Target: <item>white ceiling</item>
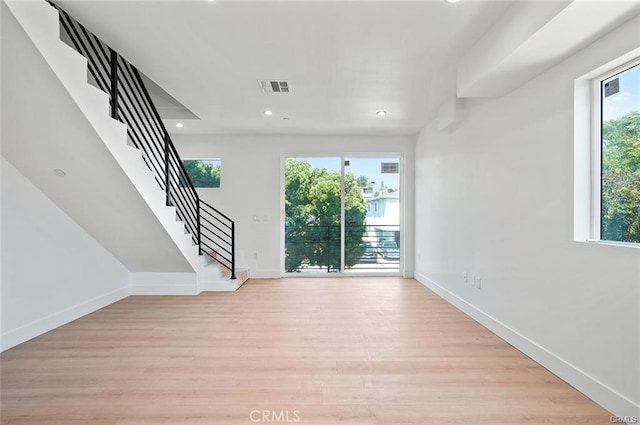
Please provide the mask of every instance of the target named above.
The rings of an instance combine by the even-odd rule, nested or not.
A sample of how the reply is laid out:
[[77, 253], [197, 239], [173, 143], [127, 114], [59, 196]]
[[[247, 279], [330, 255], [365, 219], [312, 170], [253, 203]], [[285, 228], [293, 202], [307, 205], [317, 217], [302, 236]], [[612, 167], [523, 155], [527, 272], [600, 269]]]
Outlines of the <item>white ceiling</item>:
[[[247, 2], [229, 1], [71, 1], [58, 2], [75, 17], [111, 45], [172, 96], [195, 114], [200, 120], [184, 120], [183, 133], [241, 133], [370, 134], [391, 133], [408, 134], [418, 132], [446, 96], [455, 93], [455, 63], [505, 10], [509, 3], [480, 1], [452, 4], [443, 1], [407, 2], [312, 1]], [[291, 94], [263, 94], [259, 87], [257, 79], [288, 79], [293, 89]], [[388, 114], [381, 118], [375, 115], [376, 110], [387, 110]], [[273, 116], [265, 117], [264, 109], [273, 109]], [[175, 122], [169, 121], [171, 131], [176, 131]]]
[[[185, 120], [183, 129], [174, 128], [177, 120], [166, 120], [169, 132], [189, 134], [414, 134], [436, 116], [441, 105], [455, 96], [458, 65], [478, 40], [514, 6], [514, 2], [475, 0], [451, 4], [444, 1], [233, 1], [146, 1], [58, 0], [59, 4], [129, 60], [199, 119]], [[287, 79], [294, 91], [289, 94], [263, 94], [258, 84], [258, 79]], [[551, 16], [547, 2], [516, 2], [530, 5], [521, 9], [525, 19], [538, 13]], [[375, 115], [379, 109], [389, 113], [382, 118]], [[270, 118], [262, 114], [267, 108], [274, 112]]]

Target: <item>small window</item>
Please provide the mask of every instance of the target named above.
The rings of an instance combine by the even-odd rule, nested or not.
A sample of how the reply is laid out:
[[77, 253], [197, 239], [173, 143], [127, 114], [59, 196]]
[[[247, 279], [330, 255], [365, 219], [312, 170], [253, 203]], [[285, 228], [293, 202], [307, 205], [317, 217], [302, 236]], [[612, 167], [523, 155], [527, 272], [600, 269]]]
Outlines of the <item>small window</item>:
[[187, 159], [182, 161], [184, 166], [191, 181], [196, 188], [220, 188], [220, 172], [221, 164], [220, 159]]
[[594, 88], [597, 92], [596, 98], [596, 123], [594, 147], [594, 170], [600, 170], [600, 173], [595, 173], [594, 180], [594, 231], [600, 240], [630, 243], [640, 243], [640, 63], [637, 61], [612, 71], [595, 80]]

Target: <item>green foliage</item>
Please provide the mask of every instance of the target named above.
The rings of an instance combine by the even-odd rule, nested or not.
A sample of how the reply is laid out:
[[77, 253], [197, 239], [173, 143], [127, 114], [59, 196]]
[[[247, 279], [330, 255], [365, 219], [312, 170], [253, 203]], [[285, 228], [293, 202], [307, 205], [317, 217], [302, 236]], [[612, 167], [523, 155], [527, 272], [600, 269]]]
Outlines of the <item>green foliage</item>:
[[202, 160], [182, 160], [183, 164], [194, 186], [194, 187], [209, 188], [220, 188], [220, 165], [213, 165], [212, 161]]
[[[285, 267], [287, 271], [296, 271], [304, 263], [314, 266], [326, 267], [332, 270], [340, 270], [341, 246], [340, 237], [341, 199], [340, 195], [341, 183], [341, 173], [336, 171], [331, 172], [324, 168], [311, 169], [311, 163], [288, 158], [285, 167], [285, 211], [286, 215], [285, 230], [285, 245], [286, 250]], [[362, 244], [366, 214], [366, 205], [356, 179], [352, 173], [346, 173], [345, 178], [345, 226], [347, 230], [345, 237], [345, 266], [349, 267], [358, 263], [365, 250]]]
[[640, 112], [636, 111], [616, 119], [610, 120], [603, 123], [602, 173], [602, 239], [605, 240], [640, 243]]

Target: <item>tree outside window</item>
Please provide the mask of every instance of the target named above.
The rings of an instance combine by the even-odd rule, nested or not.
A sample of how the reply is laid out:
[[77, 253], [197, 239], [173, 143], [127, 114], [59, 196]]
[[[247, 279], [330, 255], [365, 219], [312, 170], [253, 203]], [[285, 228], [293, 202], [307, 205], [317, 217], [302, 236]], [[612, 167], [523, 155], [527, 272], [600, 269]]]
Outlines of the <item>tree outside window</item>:
[[601, 136], [601, 208], [600, 227], [602, 240], [636, 243], [640, 243], [640, 64], [601, 81], [601, 105], [602, 109]]
[[188, 159], [182, 161], [183, 164], [191, 181], [196, 188], [220, 188], [220, 170], [221, 164], [219, 159]]

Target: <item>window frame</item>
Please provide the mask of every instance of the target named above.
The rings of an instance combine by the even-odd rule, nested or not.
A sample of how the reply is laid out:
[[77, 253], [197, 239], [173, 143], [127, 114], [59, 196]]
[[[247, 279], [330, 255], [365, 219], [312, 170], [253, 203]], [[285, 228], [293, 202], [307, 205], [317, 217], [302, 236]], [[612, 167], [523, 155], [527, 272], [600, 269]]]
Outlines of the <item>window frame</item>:
[[602, 145], [603, 101], [602, 90], [604, 81], [633, 68], [640, 65], [640, 55], [619, 65], [612, 67], [607, 71], [596, 76], [591, 80], [591, 141], [590, 145], [591, 169], [590, 236], [589, 242], [600, 242], [606, 244], [619, 245], [640, 248], [640, 243], [610, 240], [602, 239], [602, 179], [603, 175], [602, 158]]

